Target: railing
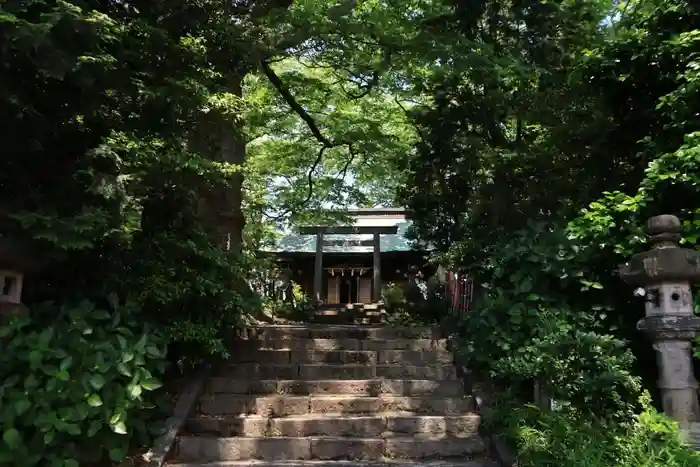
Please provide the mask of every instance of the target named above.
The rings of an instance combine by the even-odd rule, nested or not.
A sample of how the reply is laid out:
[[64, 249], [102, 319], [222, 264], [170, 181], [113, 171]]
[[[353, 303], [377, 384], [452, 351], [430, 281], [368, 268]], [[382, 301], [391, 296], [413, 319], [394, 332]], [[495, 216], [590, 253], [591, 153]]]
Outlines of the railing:
[[448, 303], [448, 311], [450, 315], [459, 315], [471, 311], [474, 297], [475, 284], [473, 279], [465, 275], [448, 271], [445, 284], [445, 298]]

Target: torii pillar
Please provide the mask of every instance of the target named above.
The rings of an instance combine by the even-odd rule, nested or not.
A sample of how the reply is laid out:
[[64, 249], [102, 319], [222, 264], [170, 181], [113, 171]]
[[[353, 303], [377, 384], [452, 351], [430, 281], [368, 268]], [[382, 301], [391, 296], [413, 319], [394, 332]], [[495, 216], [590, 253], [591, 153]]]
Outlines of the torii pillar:
[[323, 241], [324, 235], [365, 235], [369, 234], [373, 235], [373, 291], [372, 295], [373, 301], [378, 302], [381, 297], [381, 285], [380, 234], [397, 234], [399, 228], [395, 225], [393, 226], [319, 226], [301, 227], [298, 232], [302, 235], [316, 235], [316, 247], [314, 277], [314, 298], [317, 304], [322, 303], [323, 283]]

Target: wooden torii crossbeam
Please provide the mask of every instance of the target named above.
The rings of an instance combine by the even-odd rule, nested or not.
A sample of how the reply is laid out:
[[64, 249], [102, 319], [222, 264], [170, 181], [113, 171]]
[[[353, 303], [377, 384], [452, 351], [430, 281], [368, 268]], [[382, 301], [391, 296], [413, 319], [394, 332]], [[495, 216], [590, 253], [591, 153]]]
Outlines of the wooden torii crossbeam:
[[373, 282], [372, 299], [375, 303], [379, 301], [381, 297], [380, 235], [385, 234], [397, 234], [399, 228], [396, 225], [392, 226], [310, 226], [298, 228], [301, 235], [316, 235], [316, 248], [314, 278], [314, 298], [318, 304], [322, 301], [323, 279], [323, 235], [373, 235]]
[[311, 227], [301, 227], [298, 232], [302, 235], [317, 235], [321, 234], [334, 235], [349, 235], [353, 234], [357, 235], [372, 234], [378, 235], [381, 234], [395, 234], [399, 231], [397, 226], [315, 226]]

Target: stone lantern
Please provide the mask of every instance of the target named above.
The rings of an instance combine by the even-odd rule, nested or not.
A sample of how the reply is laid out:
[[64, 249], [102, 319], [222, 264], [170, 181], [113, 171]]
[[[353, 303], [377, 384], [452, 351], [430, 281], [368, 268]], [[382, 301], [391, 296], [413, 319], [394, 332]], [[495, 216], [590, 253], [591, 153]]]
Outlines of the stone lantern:
[[28, 313], [28, 309], [22, 302], [22, 291], [24, 283], [25, 274], [38, 271], [43, 267], [36, 254], [28, 245], [28, 243], [7, 237], [0, 237], [0, 317]]
[[682, 429], [687, 432], [698, 420], [699, 411], [697, 392], [698, 384], [694, 376], [692, 356], [692, 344], [700, 328], [700, 318], [694, 315], [691, 289], [690, 284], [700, 279], [700, 256], [695, 250], [678, 247], [681, 236], [681, 223], [675, 215], [661, 215], [649, 218], [646, 227], [651, 245], [650, 250], [633, 256], [629, 262], [619, 267], [619, 275], [627, 283], [638, 286], [634, 293], [645, 300], [645, 317], [638, 322], [637, 328], [648, 335], [657, 354], [659, 377], [658, 385], [661, 392], [664, 413], [679, 422]]

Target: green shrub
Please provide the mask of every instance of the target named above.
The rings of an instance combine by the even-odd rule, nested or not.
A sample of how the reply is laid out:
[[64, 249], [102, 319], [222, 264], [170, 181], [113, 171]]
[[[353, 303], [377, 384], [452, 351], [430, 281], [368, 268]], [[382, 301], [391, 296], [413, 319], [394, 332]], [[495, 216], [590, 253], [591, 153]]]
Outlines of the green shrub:
[[141, 304], [148, 319], [166, 329], [171, 343], [170, 359], [178, 364], [183, 372], [215, 358], [228, 356], [228, 340], [233, 329], [240, 326], [244, 311], [256, 307], [250, 302], [256, 299], [243, 279], [245, 267], [244, 259], [220, 250], [203, 231], [191, 231], [187, 240], [170, 231], [147, 235], [143, 234], [136, 235], [130, 252], [122, 254], [124, 272], [119, 276], [118, 289], [129, 294], [129, 298]]
[[3, 348], [0, 354], [0, 415], [0, 464], [18, 467], [32, 466], [75, 467], [80, 464], [123, 460], [131, 446], [148, 444], [157, 425], [149, 420], [157, 415], [155, 408], [153, 391], [162, 385], [157, 377], [164, 373], [167, 342], [161, 334], [149, 328], [130, 306], [118, 306], [115, 300], [110, 300], [114, 309], [107, 311], [85, 302], [76, 307], [46, 310], [56, 312], [49, 327], [30, 317], [18, 317], [0, 326], [0, 338]]
[[641, 409], [637, 402], [642, 393], [641, 379], [632, 373], [634, 358], [626, 342], [617, 335], [607, 316], [608, 307], [600, 295], [603, 286], [589, 278], [590, 273], [581, 267], [577, 246], [565, 238], [554, 226], [533, 223], [529, 228], [515, 233], [510, 241], [493, 245], [490, 260], [473, 268], [484, 291], [476, 296], [472, 311], [461, 316], [455, 330], [465, 364], [470, 370], [502, 386], [521, 390], [518, 395], [520, 404], [533, 402], [532, 382], [539, 381], [554, 399], [570, 403], [577, 409], [590, 412], [596, 417], [621, 423], [632, 420]]
[[415, 309], [412, 313], [422, 322], [426, 324], [433, 324], [438, 323], [445, 319], [448, 315], [449, 308], [447, 299], [445, 295], [445, 283], [430, 279], [426, 285], [426, 296], [416, 304]]
[[386, 322], [392, 325], [399, 326], [408, 326], [415, 325], [417, 321], [416, 317], [412, 315], [412, 308], [407, 300], [405, 288], [398, 284], [391, 282], [383, 286], [381, 294], [386, 312]]
[[515, 440], [519, 455], [518, 459], [520, 467], [688, 467], [700, 465], [700, 454], [682, 442], [676, 423], [647, 407], [631, 424], [621, 425], [604, 424], [569, 406], [557, 411], [544, 412], [531, 405], [512, 412], [510, 417], [511, 437]]
[[278, 296], [266, 296], [261, 298], [261, 307], [260, 312], [263, 319], [275, 320], [277, 318], [293, 321], [306, 321], [312, 318], [316, 308], [308, 296], [303, 291], [302, 287], [297, 282], [291, 282], [290, 290], [292, 295], [291, 300], [284, 300]]
[[407, 300], [404, 291], [402, 287], [392, 282], [391, 282], [384, 285], [381, 294], [384, 306], [389, 313], [397, 313], [405, 311]]

